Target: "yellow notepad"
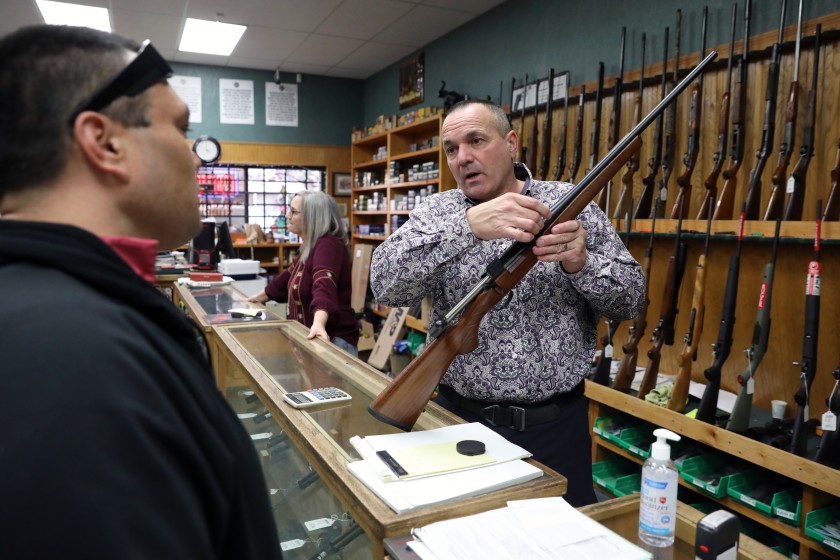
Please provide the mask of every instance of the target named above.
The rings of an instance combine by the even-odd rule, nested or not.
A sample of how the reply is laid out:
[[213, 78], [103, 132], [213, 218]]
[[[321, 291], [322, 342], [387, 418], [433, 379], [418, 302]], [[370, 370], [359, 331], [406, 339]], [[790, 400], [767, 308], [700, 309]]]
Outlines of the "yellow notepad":
[[409, 474], [398, 477], [402, 479], [471, 468], [496, 462], [496, 458], [487, 453], [469, 456], [459, 453], [456, 449], [457, 442], [452, 441], [448, 442], [405, 447], [388, 450], [393, 459]]

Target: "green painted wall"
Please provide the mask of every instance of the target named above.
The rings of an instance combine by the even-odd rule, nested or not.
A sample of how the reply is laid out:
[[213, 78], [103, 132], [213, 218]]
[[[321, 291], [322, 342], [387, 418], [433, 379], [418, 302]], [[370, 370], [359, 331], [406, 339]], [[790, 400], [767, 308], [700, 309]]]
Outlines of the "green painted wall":
[[[700, 51], [702, 6], [709, 5], [707, 41], [709, 47], [728, 43], [732, 4], [730, 0], [510, 0], [421, 49], [425, 54], [425, 105], [443, 105], [436, 95], [443, 79], [447, 88], [475, 97], [499, 99], [500, 81], [504, 81], [502, 103], [509, 103], [511, 78], [515, 77], [520, 84], [526, 73], [531, 77], [546, 77], [551, 66], [557, 71], [569, 70], [572, 84], [596, 80], [599, 60], [604, 62], [606, 76], [618, 74], [621, 27], [627, 26], [626, 70], [637, 68], [641, 65], [641, 33], [647, 32], [646, 63], [662, 59], [664, 27], [671, 26], [671, 52], [673, 57], [673, 35], [676, 9], [682, 9], [681, 53]], [[379, 114], [400, 114], [398, 100], [398, 63], [366, 80], [365, 85], [363, 122], [356, 125], [372, 125]], [[781, 0], [752, 0], [751, 35], [778, 28]], [[803, 14], [804, 21], [840, 9], [839, 0], [805, 0]], [[787, 0], [785, 25], [796, 24], [799, 0]], [[736, 38], [742, 38], [744, 3], [740, 0]]]
[[[273, 72], [235, 68], [177, 63], [172, 63], [173, 70], [179, 75], [202, 77], [202, 123], [193, 123], [191, 135], [210, 134], [223, 141], [258, 142], [285, 144], [336, 145], [349, 146], [352, 128], [363, 120], [363, 100], [364, 82], [360, 80], [327, 77], [303, 74], [298, 89], [298, 127], [265, 126], [265, 82], [273, 82]], [[235, 79], [250, 80], [254, 81], [255, 125], [220, 124], [219, 79]], [[281, 74], [281, 80], [285, 83], [295, 83], [296, 74]]]

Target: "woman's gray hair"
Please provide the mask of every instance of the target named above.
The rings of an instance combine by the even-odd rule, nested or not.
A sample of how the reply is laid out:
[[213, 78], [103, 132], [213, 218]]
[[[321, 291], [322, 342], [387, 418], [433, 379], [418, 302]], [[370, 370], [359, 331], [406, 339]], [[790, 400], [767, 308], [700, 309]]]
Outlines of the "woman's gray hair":
[[303, 191], [294, 195], [300, 199], [301, 223], [302, 227], [301, 232], [302, 243], [300, 255], [300, 262], [305, 262], [312, 247], [323, 235], [332, 235], [340, 239], [347, 245], [349, 252], [348, 237], [337, 204], [332, 197], [321, 191]]

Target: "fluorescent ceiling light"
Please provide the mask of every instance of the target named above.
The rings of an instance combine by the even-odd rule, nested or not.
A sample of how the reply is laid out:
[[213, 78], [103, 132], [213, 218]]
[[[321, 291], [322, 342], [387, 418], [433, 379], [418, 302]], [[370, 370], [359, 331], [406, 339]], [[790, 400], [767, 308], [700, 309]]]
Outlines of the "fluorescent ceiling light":
[[187, 18], [179, 48], [180, 51], [227, 56], [231, 54], [246, 29], [246, 26], [203, 20]]
[[53, 25], [66, 25], [87, 27], [111, 33], [111, 29], [108, 10], [104, 8], [46, 0], [35, 0], [46, 23]]

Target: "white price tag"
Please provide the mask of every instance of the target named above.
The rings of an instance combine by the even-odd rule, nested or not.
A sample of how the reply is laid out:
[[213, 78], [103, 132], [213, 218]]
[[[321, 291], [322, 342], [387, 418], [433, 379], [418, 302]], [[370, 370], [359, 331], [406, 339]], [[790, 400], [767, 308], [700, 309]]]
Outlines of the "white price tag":
[[292, 539], [292, 540], [281, 542], [281, 550], [286, 551], [296, 549], [301, 547], [307, 542], [301, 539]]
[[837, 417], [832, 411], [826, 411], [822, 416], [822, 427], [823, 431], [837, 431]]
[[752, 395], [754, 394], [754, 389], [755, 385], [754, 378], [750, 377], [750, 378], [747, 382], [746, 390], [747, 394]]
[[806, 420], [810, 418], [809, 413], [809, 406], [807, 403], [804, 407], [804, 411], [803, 413]]
[[272, 436], [272, 432], [261, 432], [263, 433], [259, 433], [251, 434], [251, 440], [256, 441], [268, 439]]
[[242, 420], [256, 417], [258, 415], [255, 413], [239, 413], [241, 414], [237, 414], [237, 417]]
[[335, 520], [331, 518], [320, 518], [303, 522], [305, 526], [308, 531], [312, 531], [332, 526], [334, 524]]
[[612, 358], [613, 356], [613, 345], [609, 344], [604, 347], [604, 356], [607, 358]]
[[279, 489], [275, 488], [271, 488], [269, 491], [270, 495], [276, 495], [279, 491]]
[[793, 177], [791, 176], [788, 180], [786, 184], [786, 193], [789, 194], [794, 192], [795, 186], [795, 181]]

